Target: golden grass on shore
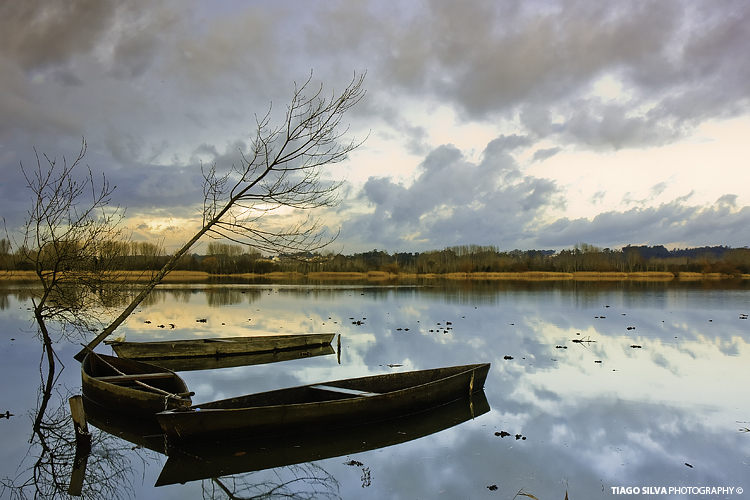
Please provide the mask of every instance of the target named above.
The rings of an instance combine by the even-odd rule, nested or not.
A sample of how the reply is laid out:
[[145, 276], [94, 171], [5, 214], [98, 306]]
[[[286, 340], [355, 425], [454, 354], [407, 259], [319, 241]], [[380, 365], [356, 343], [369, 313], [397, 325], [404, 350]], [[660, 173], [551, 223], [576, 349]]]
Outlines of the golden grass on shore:
[[637, 281], [669, 281], [675, 278], [674, 274], [670, 272], [633, 272], [629, 273], [623, 272], [576, 272], [574, 275], [576, 280], [585, 281], [622, 281], [626, 280]]
[[[200, 281], [209, 279], [211, 276], [208, 272], [194, 271], [172, 271], [163, 278], [162, 282], [187, 281]], [[147, 282], [151, 280], [153, 275], [152, 271], [118, 271], [117, 273], [124, 281]]]
[[[206, 280], [213, 276], [208, 273], [199, 271], [172, 271], [162, 281], [175, 281]], [[2, 271], [0, 274], [0, 280], [7, 281], [22, 281], [29, 282], [38, 280], [35, 271]], [[137, 282], [150, 281], [152, 277], [152, 271], [118, 271], [114, 273], [117, 278], [127, 282]]]
[[9, 281], [31, 281], [36, 279], [36, 273], [32, 271], [2, 271], [0, 274], [0, 280]]
[[502, 273], [490, 272], [468, 273], [450, 273], [442, 275], [434, 275], [437, 277], [443, 277], [449, 279], [459, 280], [464, 279], [499, 280], [566, 280], [573, 279], [573, 274], [569, 273], [553, 272], [529, 271], [531, 272], [506, 272]]
[[208, 275], [211, 277], [254, 278], [271, 278], [298, 279], [306, 277], [304, 274], [296, 272], [273, 272], [271, 273], [262, 274], [252, 273], [226, 274], [222, 274]]
[[[263, 274], [238, 274], [214, 275], [200, 271], [171, 271], [162, 282], [197, 282], [219, 277], [226, 277], [251, 279], [258, 278], [270, 279], [365, 280], [379, 281], [393, 279], [438, 279], [461, 280], [517, 280], [538, 281], [549, 280], [608, 281], [628, 280], [635, 281], [669, 281], [676, 278], [680, 280], [716, 280], [737, 278], [750, 279], [750, 273], [737, 276], [716, 273], [679, 272], [676, 277], [672, 272], [637, 272], [633, 273], [615, 272], [577, 272], [573, 273], [532, 271], [528, 272], [499, 272], [453, 273], [440, 274], [436, 273], [419, 274], [407, 273], [395, 274], [383, 271], [355, 272], [315, 272], [306, 274], [295, 272], [278, 272]], [[0, 271], [0, 281], [15, 281], [32, 282], [38, 280], [34, 271]], [[148, 282], [152, 277], [153, 271], [119, 271], [115, 273], [123, 282]]]
[[675, 279], [675, 275], [670, 272], [641, 272], [637, 273], [628, 273], [628, 279], [636, 281], [670, 281]]
[[620, 272], [575, 272], [573, 274], [575, 281], [616, 281], [627, 280], [629, 277], [628, 273]]
[[367, 273], [353, 272], [316, 272], [312, 273], [308, 273], [306, 277], [313, 279], [363, 279], [367, 277]]
[[[678, 275], [678, 279], [687, 281], [692, 280], [717, 280], [733, 278], [736, 276], [719, 273], [706, 273], [684, 272], [679, 272]], [[742, 275], [743, 278], [746, 275]]]

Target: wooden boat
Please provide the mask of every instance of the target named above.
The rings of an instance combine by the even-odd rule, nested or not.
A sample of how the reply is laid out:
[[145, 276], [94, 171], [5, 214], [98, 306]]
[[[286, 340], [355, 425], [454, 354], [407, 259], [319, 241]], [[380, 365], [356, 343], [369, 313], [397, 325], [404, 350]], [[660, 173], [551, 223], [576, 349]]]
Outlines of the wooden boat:
[[274, 363], [333, 354], [336, 352], [330, 344], [310, 347], [305, 347], [268, 352], [219, 356], [202, 356], [191, 358], [180, 357], [176, 358], [159, 358], [149, 359], [148, 362], [176, 372], [207, 370]]
[[246, 439], [254, 436], [318, 431], [391, 419], [430, 409], [482, 390], [490, 365], [487, 363], [371, 376], [296, 387], [248, 395], [157, 413], [156, 417], [170, 442], [179, 445], [242, 438]]
[[147, 363], [95, 353], [91, 351], [86, 356], [81, 364], [82, 391], [84, 397], [100, 405], [128, 414], [153, 416], [157, 412], [191, 404], [190, 394], [184, 381], [172, 371]]
[[170, 449], [168, 458], [155, 485], [157, 486], [252, 472], [354, 454], [401, 444], [439, 432], [480, 416], [491, 411], [483, 390], [444, 405], [404, 417], [338, 429], [290, 435], [258, 437], [254, 439]]
[[311, 334], [237, 337], [143, 342], [105, 341], [105, 344], [110, 345], [119, 357], [143, 360], [175, 358], [216, 357], [243, 354], [270, 352], [331, 344], [336, 333], [323, 333], [321, 334]]

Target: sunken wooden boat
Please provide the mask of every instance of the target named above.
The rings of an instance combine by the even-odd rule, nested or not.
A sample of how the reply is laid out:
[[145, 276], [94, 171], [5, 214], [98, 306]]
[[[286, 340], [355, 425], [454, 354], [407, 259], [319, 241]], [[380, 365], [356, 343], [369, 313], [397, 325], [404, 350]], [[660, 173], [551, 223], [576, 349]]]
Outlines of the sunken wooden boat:
[[246, 439], [256, 436], [320, 431], [392, 419], [428, 410], [482, 390], [491, 364], [486, 363], [379, 375], [314, 384], [248, 395], [161, 412], [156, 416], [169, 442], [177, 446], [202, 442], [218, 442], [236, 439]]
[[91, 351], [85, 357], [81, 366], [82, 388], [83, 396], [97, 404], [131, 415], [152, 416], [159, 411], [189, 406], [192, 402], [185, 382], [172, 371], [148, 363], [95, 353]]
[[215, 443], [170, 449], [167, 460], [155, 485], [159, 486], [258, 471], [338, 457], [397, 445], [443, 431], [478, 417], [491, 411], [484, 392], [480, 391], [444, 405], [414, 414], [383, 421], [337, 429], [278, 436], [262, 436], [246, 440], [235, 440], [229, 443]]
[[105, 344], [110, 345], [119, 357], [132, 359], [145, 360], [175, 358], [217, 357], [256, 353], [272, 352], [318, 346], [330, 345], [336, 333], [311, 334], [233, 337], [145, 342], [105, 341]]

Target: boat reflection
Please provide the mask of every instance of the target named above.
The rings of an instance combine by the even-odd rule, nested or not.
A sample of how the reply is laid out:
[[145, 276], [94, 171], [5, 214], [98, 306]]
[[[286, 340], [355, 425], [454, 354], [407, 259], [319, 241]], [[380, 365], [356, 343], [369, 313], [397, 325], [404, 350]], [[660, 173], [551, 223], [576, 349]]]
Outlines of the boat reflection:
[[163, 431], [154, 417], [147, 417], [135, 418], [131, 416], [101, 405], [83, 396], [83, 401], [87, 423], [105, 432], [134, 444], [138, 447], [149, 449], [167, 455], [167, 450], [164, 438]]
[[172, 447], [167, 444], [162, 431], [155, 419], [133, 419], [84, 399], [87, 421], [99, 429], [140, 446], [169, 456], [155, 485], [159, 486], [208, 479], [300, 464], [388, 447], [421, 438], [455, 426], [489, 412], [490, 407], [483, 391], [448, 404], [423, 412], [382, 422], [339, 429], [331, 431], [258, 438], [226, 443], [191, 445]]

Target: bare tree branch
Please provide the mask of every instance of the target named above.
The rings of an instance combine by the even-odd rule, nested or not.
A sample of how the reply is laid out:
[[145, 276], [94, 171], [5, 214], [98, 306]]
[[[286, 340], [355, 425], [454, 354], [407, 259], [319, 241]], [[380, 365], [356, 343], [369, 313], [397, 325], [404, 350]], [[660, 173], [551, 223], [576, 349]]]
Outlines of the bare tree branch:
[[[97, 298], [106, 285], [116, 280], [115, 268], [119, 261], [116, 243], [124, 238], [123, 230], [119, 226], [122, 216], [118, 208], [108, 208], [113, 188], [103, 177], [101, 184], [96, 184], [90, 169], [80, 180], [75, 180], [75, 171], [81, 164], [86, 151], [86, 141], [82, 140], [80, 151], [71, 164], [64, 157], [61, 164], [45, 155], [43, 159], [36, 153], [36, 168], [29, 170], [21, 164], [21, 169], [33, 196], [33, 204], [26, 217], [22, 243], [18, 245], [20, 258], [35, 271], [42, 289], [32, 298], [34, 315], [45, 349], [51, 349], [52, 339], [48, 324], [53, 321], [59, 325], [61, 335], [68, 336], [72, 331], [86, 333], [96, 327], [101, 316], [98, 312], [102, 302]], [[91, 200], [83, 202], [89, 195]]]
[[259, 250], [293, 253], [320, 249], [335, 239], [339, 233], [326, 238], [323, 225], [310, 217], [290, 224], [281, 230], [261, 228], [264, 216], [282, 207], [304, 210], [335, 206], [338, 202], [337, 192], [343, 181], [326, 183], [322, 181], [323, 167], [344, 161], [351, 152], [361, 145], [362, 141], [342, 141], [349, 129], [341, 126], [343, 115], [364, 97], [364, 75], [355, 75], [347, 87], [339, 94], [324, 99], [322, 87], [312, 88], [312, 75], [301, 85], [295, 85], [294, 95], [287, 107], [283, 123], [275, 127], [271, 126], [271, 109], [261, 117], [256, 116], [256, 131], [248, 152], [240, 154], [242, 162], [220, 175], [214, 165], [202, 169], [204, 194], [201, 229], [175, 253], [121, 314], [74, 357], [81, 362], [88, 349], [96, 346], [117, 328], [199, 239], [205, 235], [251, 245]]

